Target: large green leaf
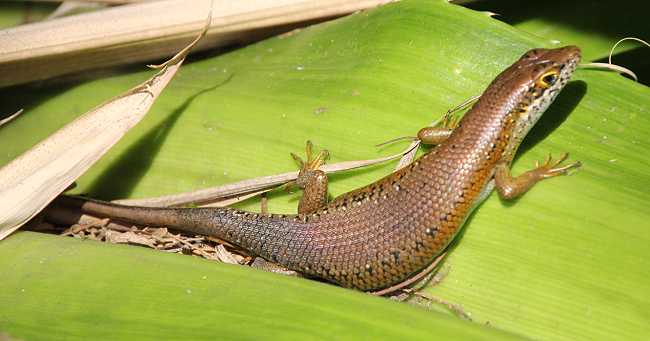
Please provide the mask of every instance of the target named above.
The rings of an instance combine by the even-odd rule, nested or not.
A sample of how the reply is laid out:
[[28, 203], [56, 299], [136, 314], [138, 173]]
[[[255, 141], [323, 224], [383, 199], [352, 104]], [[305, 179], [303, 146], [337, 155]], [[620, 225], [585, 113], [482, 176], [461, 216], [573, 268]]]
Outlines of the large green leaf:
[[[220, 56], [207, 56], [186, 65], [144, 121], [79, 182], [79, 191], [105, 198], [148, 196], [183, 191], [296, 169], [287, 153], [301, 151], [307, 138], [332, 151], [334, 161], [368, 158], [395, 152], [403, 146], [393, 146], [377, 151], [372, 145], [395, 136], [410, 134], [448, 109], [482, 90], [494, 76], [530, 47], [552, 45], [479, 13], [440, 1], [405, 1], [272, 39]], [[472, 216], [447, 261], [448, 278], [427, 291], [461, 305], [479, 322], [536, 339], [645, 339], [649, 334], [650, 305], [648, 301], [650, 200], [647, 149], [650, 133], [650, 89], [611, 73], [580, 70], [527, 139], [514, 168], [520, 173], [550, 152], [568, 151], [585, 165], [582, 170], [570, 176], [548, 180], [514, 203], [502, 202], [495, 194]], [[128, 282], [147, 298], [142, 322], [148, 319], [170, 292], [171, 285], [138, 287], [150, 281], [178, 282], [211, 271], [221, 273], [212, 285], [239, 289], [215, 292], [222, 300], [206, 300], [216, 311], [227, 311], [231, 305], [242, 304], [242, 314], [222, 317], [224, 321], [240, 326], [241, 320], [254, 315], [258, 308], [250, 304], [245, 293], [266, 291], [269, 297], [286, 316], [270, 316], [268, 325], [229, 329], [229, 337], [266, 336], [271, 328], [277, 336], [297, 336], [284, 324], [287, 318], [314, 326], [304, 310], [291, 308], [296, 301], [316, 309], [334, 305], [347, 316], [354, 316], [358, 305], [367, 305], [374, 319], [396, 315], [387, 306], [371, 305], [372, 298], [359, 295], [358, 301], [335, 298], [341, 290], [306, 281], [281, 279], [273, 275], [241, 270], [188, 258], [171, 260], [172, 256], [137, 250], [153, 263], [165, 264], [157, 273], [128, 276]], [[0, 131], [0, 141], [12, 141], [0, 147], [0, 163], [5, 163], [72, 118], [147, 77], [148, 72], [131, 72], [72, 85], [15, 88], [0, 95], [0, 112], [13, 112], [24, 105], [27, 114]], [[29, 259], [30, 252], [46, 252], [48, 244], [84, 248], [78, 262], [88, 278], [103, 285], [92, 292], [124, 292], [125, 274], [117, 270], [104, 271], [107, 254], [127, 252], [122, 248], [25, 233], [0, 243], [1, 259]], [[76, 322], [81, 308], [98, 320], [113, 316], [115, 300], [103, 295], [68, 294], [65, 300], [77, 309], [47, 305], [48, 318], [35, 322], [28, 309], [0, 308], [2, 315], [13, 318], [0, 325], [20, 337], [39, 324], [52, 323], [61, 308], [65, 319], [81, 337], [100, 333]], [[13, 307], [78, 289], [64, 276], [54, 276], [29, 263], [14, 266], [0, 262], [4, 285], [17, 289], [43, 280], [48, 285], [32, 296], [15, 294], [2, 297]], [[335, 195], [365, 184], [391, 172], [392, 164], [332, 177], [332, 190]], [[189, 315], [206, 295], [202, 291], [195, 296], [173, 297], [179, 315]], [[271, 211], [295, 211], [296, 195], [273, 195]], [[351, 331], [358, 326], [358, 319], [323, 316], [323, 322]], [[395, 330], [396, 334], [417, 327], [456, 333], [452, 323], [432, 327], [419, 322]], [[133, 259], [110, 256], [112, 266], [146, 270]], [[323, 287], [313, 295], [283, 289], [290, 280], [304, 288]], [[65, 274], [71, 263], [51, 264], [52, 271]], [[214, 316], [198, 316], [196, 323], [210, 324]], [[257, 210], [254, 200], [241, 206]], [[172, 318], [156, 322], [168, 328]]]
[[439, 314], [425, 312], [420, 309], [325, 284], [187, 257], [158, 253], [139, 248], [107, 245], [51, 236], [37, 236], [29, 232], [22, 232], [6, 240], [0, 250], [0, 275], [3, 279], [0, 295], [0, 330], [27, 340], [48, 339], [81, 340], [131, 339], [135, 340], [260, 339], [358, 339], [397, 338], [420, 339], [441, 338], [522, 340], [520, 338]]

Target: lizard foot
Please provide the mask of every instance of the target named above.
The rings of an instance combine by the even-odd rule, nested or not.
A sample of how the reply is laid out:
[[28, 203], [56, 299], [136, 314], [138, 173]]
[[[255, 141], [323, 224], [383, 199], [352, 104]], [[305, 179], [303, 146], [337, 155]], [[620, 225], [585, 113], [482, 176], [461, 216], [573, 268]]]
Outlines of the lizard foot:
[[316, 171], [320, 172], [319, 169], [325, 162], [329, 156], [329, 152], [326, 150], [321, 150], [315, 157], [313, 151], [313, 146], [312, 142], [308, 140], [306, 143], [306, 161], [297, 155], [293, 153], [291, 153], [292, 158], [299, 164], [300, 170], [298, 176], [296, 180], [288, 184], [289, 186], [294, 184], [301, 188], [304, 188], [309, 178], [313, 176], [316, 172]]
[[289, 182], [284, 189], [289, 189], [294, 185], [304, 190], [298, 206], [298, 213], [301, 214], [313, 212], [327, 204], [328, 198], [328, 178], [325, 172], [319, 169], [325, 162], [329, 155], [328, 150], [321, 150], [318, 154], [314, 156], [313, 149], [313, 145], [310, 140], [306, 142], [306, 155], [307, 159], [306, 162], [295, 154], [291, 153], [292, 157], [299, 163], [300, 167], [299, 173], [295, 181]]
[[568, 153], [564, 153], [558, 160], [553, 160], [553, 159], [550, 153], [542, 166], [537, 160], [536, 162], [534, 171], [539, 179], [544, 179], [560, 175], [564, 175], [568, 173], [569, 170], [578, 168], [581, 166], [581, 162], [577, 161], [568, 165], [560, 166], [568, 157]]

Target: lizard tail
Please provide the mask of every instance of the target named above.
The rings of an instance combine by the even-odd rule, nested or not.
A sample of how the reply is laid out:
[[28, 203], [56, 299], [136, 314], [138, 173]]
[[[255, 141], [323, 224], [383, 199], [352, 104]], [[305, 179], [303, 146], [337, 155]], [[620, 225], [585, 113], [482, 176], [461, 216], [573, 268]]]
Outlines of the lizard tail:
[[[199, 234], [210, 235], [221, 237], [218, 228], [205, 226], [205, 219], [201, 225], [200, 220], [196, 217], [197, 213], [204, 213], [205, 215], [218, 216], [228, 209], [213, 208], [207, 209], [185, 208], [175, 208], [131, 206], [116, 204], [104, 201], [86, 198], [69, 196], [61, 196], [54, 200], [54, 205], [74, 209], [83, 213], [101, 217], [107, 217], [117, 220], [144, 226], [162, 226], [181, 231]], [[187, 214], [189, 210], [194, 210], [193, 214]], [[207, 212], [198, 212], [203, 210]]]
[[[288, 223], [287, 219], [278, 216], [266, 217], [255, 213], [242, 211], [231, 208], [210, 207], [206, 208], [171, 208], [131, 206], [123, 205], [87, 198], [67, 196], [59, 196], [53, 203], [53, 208], [60, 207], [99, 217], [105, 217], [142, 226], [154, 226], [165, 227], [178, 231], [201, 235], [212, 236], [239, 246], [247, 250], [251, 253], [294, 269], [291, 265], [297, 263], [301, 255], [283, 251], [290, 242], [290, 238], [299, 239], [291, 236], [297, 228]], [[56, 222], [52, 214], [47, 219]], [[300, 238], [308, 239], [310, 235], [305, 235]]]

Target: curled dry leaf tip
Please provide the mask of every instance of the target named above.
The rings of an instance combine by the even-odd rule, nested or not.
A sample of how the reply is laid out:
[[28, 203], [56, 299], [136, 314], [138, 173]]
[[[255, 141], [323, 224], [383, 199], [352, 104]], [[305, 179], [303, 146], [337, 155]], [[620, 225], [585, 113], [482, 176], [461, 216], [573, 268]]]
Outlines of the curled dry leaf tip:
[[608, 63], [602, 63], [596, 62], [590, 63], [586, 63], [579, 65], [583, 68], [587, 68], [604, 69], [615, 71], [621, 73], [626, 74], [631, 77], [636, 81], [638, 81], [638, 78], [634, 72], [622, 66], [618, 65], [612, 63], [612, 56], [617, 46], [624, 41], [631, 40], [639, 42], [649, 47], [650, 47], [650, 43], [644, 40], [634, 37], [625, 37], [616, 42], [611, 49], [608, 56]]
[[205, 37], [210, 27], [212, 20], [212, 13], [213, 1], [211, 1], [209, 12], [204, 26], [202, 30], [198, 36], [188, 45], [164, 63], [155, 65], [156, 64], [151, 64], [146, 66], [153, 69], [163, 69], [169, 65], [173, 65], [178, 63], [182, 61], [196, 45], [201, 39]]

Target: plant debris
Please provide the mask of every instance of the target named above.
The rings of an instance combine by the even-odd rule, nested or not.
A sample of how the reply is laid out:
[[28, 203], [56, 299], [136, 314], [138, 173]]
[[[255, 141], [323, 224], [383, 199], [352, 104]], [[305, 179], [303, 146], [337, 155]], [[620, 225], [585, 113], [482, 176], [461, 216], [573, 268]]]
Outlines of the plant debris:
[[30, 229], [42, 232], [48, 232], [80, 239], [97, 241], [115, 244], [125, 244], [145, 247], [165, 252], [196, 256], [207, 259], [226, 263], [243, 265], [252, 263], [253, 259], [242, 250], [226, 244], [215, 238], [203, 236], [169, 232], [168, 228], [127, 226], [114, 222], [109, 219], [98, 219], [94, 221], [86, 222], [66, 227], [43, 222], [30, 227]]

